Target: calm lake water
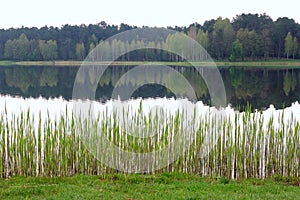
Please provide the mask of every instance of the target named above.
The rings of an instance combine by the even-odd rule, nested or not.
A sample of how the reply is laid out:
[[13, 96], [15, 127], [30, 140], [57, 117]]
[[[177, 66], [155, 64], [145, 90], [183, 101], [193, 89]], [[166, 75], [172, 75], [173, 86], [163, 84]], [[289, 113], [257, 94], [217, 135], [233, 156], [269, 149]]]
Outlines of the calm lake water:
[[[0, 126], [4, 127], [8, 134], [3, 134], [9, 144], [22, 144], [22, 137], [15, 137], [14, 133], [27, 133], [19, 135], [28, 137], [32, 154], [37, 167], [42, 165], [42, 169], [36, 168], [32, 173], [41, 174], [52, 170], [57, 171], [62, 168], [59, 161], [58, 168], [49, 169], [44, 149], [57, 149], [50, 154], [48, 158], [56, 158], [59, 151], [66, 153], [64, 139], [71, 140], [70, 144], [83, 144], [93, 156], [106, 166], [126, 172], [145, 172], [154, 171], [168, 166], [181, 156], [187, 160], [193, 158], [188, 162], [184, 161], [184, 170], [191, 166], [199, 170], [205, 175], [211, 173], [203, 167], [195, 166], [189, 163], [198, 163], [213, 152], [219, 143], [224, 158], [236, 157], [228, 149], [242, 147], [253, 154], [238, 153], [241, 157], [236, 160], [243, 160], [254, 159], [255, 173], [262, 177], [270, 173], [268, 166], [275, 166], [270, 162], [270, 158], [278, 158], [277, 165], [273, 168], [283, 169], [283, 174], [293, 172], [294, 176], [298, 176], [299, 168], [299, 160], [296, 154], [299, 143], [300, 106], [298, 102], [300, 89], [300, 69], [241, 68], [233, 67], [221, 68], [220, 72], [225, 86], [228, 106], [224, 108], [210, 106], [210, 96], [204, 81], [194, 68], [188, 67], [174, 67], [190, 84], [197, 97], [197, 102], [188, 100], [188, 91], [173, 78], [166, 74], [152, 77], [147, 73], [146, 79], [155, 79], [156, 84], [144, 85], [132, 93], [133, 100], [125, 101], [110, 99], [116, 85], [125, 90], [141, 83], [145, 77], [145, 73], [136, 74], [133, 80], [123, 79], [126, 73], [133, 70], [133, 66], [116, 66], [106, 69], [98, 84], [94, 70], [86, 71], [86, 76], [76, 78], [79, 83], [79, 90], [89, 93], [87, 85], [97, 85], [95, 100], [77, 99], [72, 99], [73, 87], [76, 75], [79, 67], [45, 67], [41, 66], [29, 67], [13, 66], [15, 67], [0, 67]], [[158, 84], [167, 80], [177, 87], [176, 96], [168, 89]], [[144, 147], [145, 154], [132, 151], [120, 151], [137, 145], [137, 149]], [[247, 103], [252, 104], [253, 112], [238, 112], [245, 109]], [[10, 150], [10, 155], [18, 155], [17, 148], [5, 148]], [[80, 161], [85, 159], [80, 149], [78, 155]], [[232, 166], [231, 177], [235, 178], [236, 169]], [[196, 149], [190, 148], [194, 146], [194, 141], [201, 141]], [[6, 168], [7, 177], [11, 169], [7, 163]], [[60, 160], [68, 160], [72, 158], [67, 155]], [[207, 162], [208, 169], [213, 169], [210, 164], [215, 162]], [[37, 140], [40, 145], [40, 150], [38, 145], [34, 145]], [[71, 138], [79, 138], [77, 142]], [[6, 164], [10, 157], [6, 156]], [[114, 146], [112, 141], [118, 141]], [[74, 147], [77, 150], [83, 147]], [[183, 155], [196, 155], [191, 157]], [[229, 168], [231, 161], [227, 162]], [[218, 158], [218, 153], [213, 157]], [[72, 164], [67, 169], [76, 165]], [[27, 148], [24, 152], [30, 152]], [[148, 150], [149, 144], [152, 149]], [[160, 150], [151, 151], [156, 148]], [[66, 174], [71, 173], [66, 170]], [[17, 156], [16, 160], [21, 158]]]
[[[259, 68], [251, 67], [228, 67], [219, 69], [226, 89], [227, 103], [242, 110], [249, 102], [253, 108], [258, 109], [268, 108], [272, 104], [278, 109], [289, 106], [300, 99], [300, 69]], [[0, 68], [0, 94], [5, 95], [36, 98], [41, 96], [46, 98], [61, 97], [67, 100], [71, 100], [75, 78], [79, 67], [73, 67], [67, 66], [63, 67], [47, 66], [4, 66]], [[107, 69], [101, 78], [98, 85], [96, 93], [96, 99], [103, 102], [110, 98], [115, 85], [122, 75], [131, 70], [135, 66], [112, 66]], [[201, 101], [209, 106], [210, 98], [206, 85], [201, 76], [193, 67], [181, 67], [173, 66], [174, 69], [183, 74], [193, 88], [199, 101]], [[174, 97], [175, 95], [165, 87], [158, 84], [145, 85], [137, 89], [132, 95], [132, 97], [140, 97], [144, 98], [155, 97]], [[139, 80], [138, 76], [136, 80], [122, 83], [125, 86], [138, 84]], [[183, 87], [178, 97], [185, 98], [185, 91]], [[93, 74], [90, 74], [90, 81], [94, 80]], [[160, 77], [161, 80], [168, 77]], [[178, 85], [179, 90], [180, 92], [180, 85]]]

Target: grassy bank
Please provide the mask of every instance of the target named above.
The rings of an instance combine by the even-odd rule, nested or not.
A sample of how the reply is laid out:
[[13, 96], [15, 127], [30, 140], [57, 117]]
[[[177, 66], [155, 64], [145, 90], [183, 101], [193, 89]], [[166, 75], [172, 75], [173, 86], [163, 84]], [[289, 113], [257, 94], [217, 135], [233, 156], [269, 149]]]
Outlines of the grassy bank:
[[299, 198], [300, 189], [298, 180], [285, 181], [272, 179], [266, 180], [255, 179], [240, 181], [230, 181], [224, 178], [201, 178], [196, 175], [174, 174], [148, 175], [118, 175], [92, 176], [77, 176], [64, 178], [26, 177], [14, 177], [8, 180], [0, 180], [0, 199], [80, 199], [171, 199], [267, 199], [289, 199], [293, 200]]
[[[291, 67], [296, 68], [294, 67], [300, 68], [300, 60], [270, 60], [266, 61], [243, 61], [239, 62], [219, 61], [215, 61], [216, 65], [220, 67], [232, 66], [253, 67], [287, 67], [287, 68]], [[12, 61], [0, 61], [0, 66], [11, 66], [15, 65], [24, 66], [80, 66], [82, 63], [82, 61], [22, 61], [18, 62]], [[189, 66], [190, 65], [186, 62], [153, 62], [133, 61], [120, 61], [112, 63], [112, 65], [138, 65], [149, 64], [156, 65], [154, 64], [165, 65]], [[194, 65], [203, 66], [208, 65], [208, 66], [212, 65], [211, 63], [199, 62], [195, 62]], [[97, 65], [105, 65], [109, 64], [109, 62], [96, 62]]]

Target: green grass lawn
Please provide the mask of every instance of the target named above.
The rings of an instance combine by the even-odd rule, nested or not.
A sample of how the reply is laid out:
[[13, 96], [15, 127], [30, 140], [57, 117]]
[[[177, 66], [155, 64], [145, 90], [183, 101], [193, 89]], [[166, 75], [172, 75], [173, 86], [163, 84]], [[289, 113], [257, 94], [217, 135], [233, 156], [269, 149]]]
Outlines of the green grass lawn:
[[223, 199], [265, 199], [288, 199], [295, 200], [300, 199], [300, 192], [299, 181], [293, 181], [257, 180], [229, 181], [224, 178], [219, 179], [203, 178], [195, 175], [173, 174], [163, 174], [161, 175], [117, 175], [93, 176], [77, 176], [66, 178], [50, 178], [40, 177], [36, 178], [32, 177], [13, 177], [8, 180], [0, 179], [0, 199], [152, 199]]

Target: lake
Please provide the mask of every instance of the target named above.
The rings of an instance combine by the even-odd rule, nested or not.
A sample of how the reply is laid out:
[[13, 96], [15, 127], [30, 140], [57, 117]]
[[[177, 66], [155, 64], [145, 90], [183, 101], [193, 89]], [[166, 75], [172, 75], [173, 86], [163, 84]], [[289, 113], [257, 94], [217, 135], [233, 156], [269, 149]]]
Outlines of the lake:
[[[292, 69], [243, 67], [222, 67], [220, 71], [226, 90], [227, 103], [238, 109], [243, 111], [248, 102], [255, 109], [263, 109], [268, 107], [271, 103], [277, 108], [281, 108], [289, 106], [300, 99], [300, 69]], [[67, 66], [63, 67], [47, 66], [5, 66], [0, 68], [0, 94], [5, 95], [36, 98], [41, 96], [45, 98], [61, 97], [64, 99], [71, 100], [75, 78], [79, 67], [73, 67]], [[96, 91], [95, 98], [99, 101], [103, 102], [111, 98], [115, 85], [122, 75], [134, 68], [134, 66], [111, 66], [105, 72], [101, 78]], [[208, 105], [210, 104], [210, 97], [205, 83], [201, 77], [193, 67], [184, 67], [172, 66], [174, 69], [183, 74], [195, 91], [198, 101], [201, 101]], [[139, 87], [131, 96], [135, 98], [140, 97], [144, 98], [155, 97], [186, 97], [185, 88], [181, 88], [177, 85], [179, 94], [174, 95], [170, 90], [163, 86], [158, 84], [150, 84]], [[135, 85], [142, 81], [138, 77], [133, 81], [128, 81], [120, 84], [125, 88], [129, 85]], [[94, 80], [93, 74], [90, 74], [90, 80]]]
[[[300, 69], [232, 67], [219, 68], [226, 92], [227, 106], [221, 107], [212, 106], [208, 89], [202, 76], [192, 67], [171, 66], [183, 76], [175, 78], [168, 74], [152, 74], [142, 70], [136, 72], [132, 78], [128, 78], [127, 74], [136, 68], [132, 66], [113, 66], [108, 68], [97, 83], [97, 72], [89, 69], [83, 77], [76, 76], [79, 67], [31, 66], [8, 66], [0, 68], [0, 144], [4, 147], [0, 149], [0, 169], [3, 178], [13, 175], [69, 176], [76, 174], [98, 174], [119, 172], [134, 173], [184, 172], [200, 174], [204, 176], [225, 176], [233, 179], [253, 177], [267, 178], [275, 175], [299, 177], [300, 172], [299, 157], [300, 137], [300, 107], [298, 103], [300, 86]], [[96, 85], [95, 98], [73, 99], [73, 91], [75, 76], [80, 92], [89, 94], [92, 88], [84, 86]], [[116, 87], [122, 92], [135, 87], [128, 101], [113, 95]], [[185, 79], [196, 95], [196, 99], [189, 99], [190, 91], [176, 81]], [[170, 89], [160, 85], [164, 81], [176, 88], [176, 95]], [[136, 88], [146, 79], [156, 83]], [[203, 67], [203, 71], [211, 69]]]

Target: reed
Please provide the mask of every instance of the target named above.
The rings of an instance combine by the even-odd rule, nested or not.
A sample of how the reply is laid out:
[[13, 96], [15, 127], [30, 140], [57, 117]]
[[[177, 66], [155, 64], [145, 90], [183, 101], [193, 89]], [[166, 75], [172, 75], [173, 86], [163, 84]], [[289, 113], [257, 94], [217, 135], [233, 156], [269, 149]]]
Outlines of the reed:
[[[102, 135], [115, 145], [129, 152], [142, 153], [160, 150], [173, 142], [182, 135], [189, 136], [187, 141], [189, 148], [173, 146], [181, 152], [181, 156], [175, 162], [171, 162], [165, 167], [152, 172], [155, 163], [147, 162], [148, 173], [178, 172], [199, 174], [203, 176], [224, 177], [233, 179], [250, 178], [266, 178], [278, 176], [298, 177], [300, 172], [300, 123], [292, 116], [285, 121], [285, 113], [281, 112], [277, 118], [273, 117], [266, 119], [262, 112], [251, 112], [250, 106], [243, 112], [232, 115], [216, 116], [211, 110], [204, 115], [197, 117], [195, 108], [193, 117], [185, 121], [185, 111], [178, 111], [171, 116], [167, 117], [168, 113], [161, 109], [144, 115], [141, 102], [139, 111], [131, 116], [124, 110], [121, 116], [116, 113], [110, 114], [107, 110], [103, 113], [98, 113], [97, 118], [77, 118], [67, 110], [59, 117], [53, 119], [48, 115], [45, 120], [41, 115], [33, 116], [29, 110], [9, 117], [6, 110], [0, 115], [0, 167], [1, 177], [5, 178], [16, 175], [29, 176], [70, 176], [76, 174], [100, 175], [106, 173], [118, 173], [115, 169], [109, 168], [95, 158], [93, 154], [86, 148], [84, 141], [83, 134], [89, 133], [88, 137], [92, 140], [97, 140], [97, 135], [100, 129]], [[106, 154], [107, 159], [120, 160], [121, 154]], [[159, 156], [166, 156], [171, 160], [172, 154]], [[136, 161], [135, 165], [141, 165], [140, 161]], [[133, 165], [129, 161], [126, 165]], [[156, 161], [161, 158], [152, 158]], [[133, 168], [139, 166], [129, 166]]]

